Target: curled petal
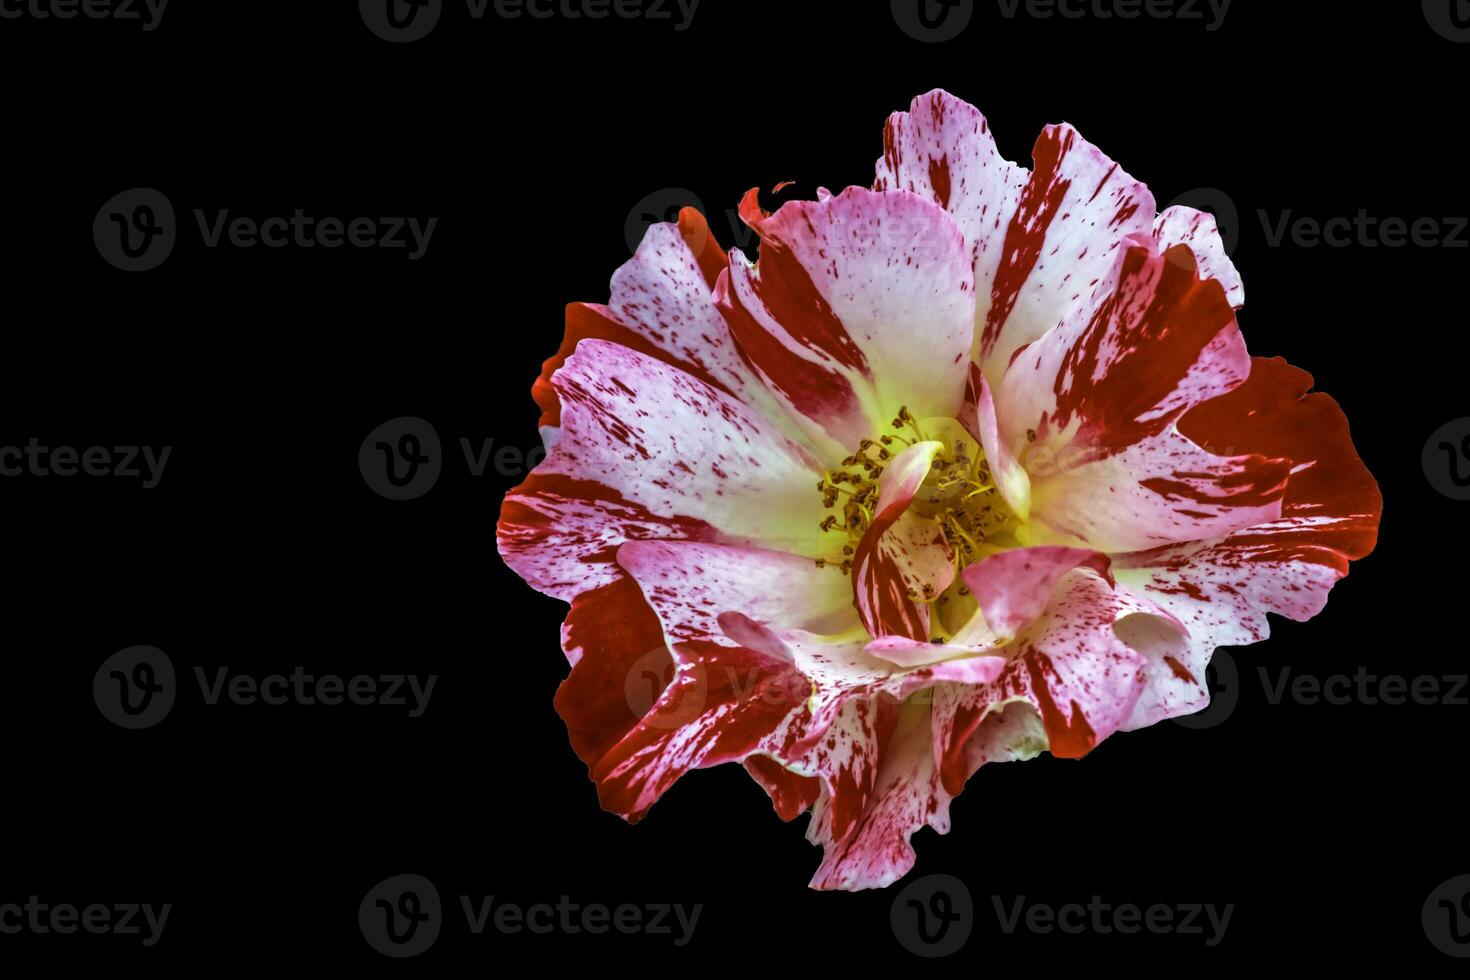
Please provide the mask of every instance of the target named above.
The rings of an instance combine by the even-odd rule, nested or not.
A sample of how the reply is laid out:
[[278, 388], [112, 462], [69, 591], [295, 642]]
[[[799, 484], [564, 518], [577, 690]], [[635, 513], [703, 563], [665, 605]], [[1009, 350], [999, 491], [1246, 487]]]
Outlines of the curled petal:
[[916, 858], [909, 839], [916, 830], [928, 824], [943, 834], [949, 827], [948, 809], [951, 796], [937, 777], [929, 706], [907, 705], [895, 716], [882, 760], [861, 813], [838, 833], [835, 811], [840, 800], [825, 792], [816, 804], [807, 835], [809, 840], [824, 847], [824, 858], [810, 884], [812, 888], [853, 890], [885, 887], [910, 871]]
[[990, 713], [1018, 700], [1030, 706], [1040, 716], [1050, 752], [1057, 757], [1078, 758], [1127, 724], [1148, 680], [1149, 657], [1126, 644], [1114, 630], [1117, 623], [1130, 616], [1152, 616], [1172, 631], [1175, 650], [1184, 649], [1184, 629], [1159, 606], [1111, 583], [1084, 563], [1063, 574], [1044, 612], [1020, 631], [1010, 647], [1009, 665], [997, 681], [986, 687], [967, 690], [956, 707], [955, 718], [942, 751], [942, 773], [947, 790], [957, 794], [972, 770], [966, 743]]
[[1029, 476], [1013, 451], [1000, 434], [991, 387], [978, 366], [972, 362], [966, 392], [966, 403], [960, 420], [970, 434], [983, 448], [990, 470], [1002, 497], [1013, 513], [1023, 522], [1029, 517], [1031, 502], [1031, 484]]
[[965, 569], [963, 579], [975, 597], [990, 627], [1001, 637], [1009, 639], [1042, 614], [1048, 605], [1057, 586], [1068, 572], [1080, 567], [1090, 568], [1112, 584], [1108, 557], [1098, 552], [1082, 549], [1050, 546], [1016, 549], [994, 555]]
[[[926, 478], [936, 456], [943, 450], [943, 443], [928, 441], [909, 447], [892, 460], [879, 479], [879, 496], [874, 518], [857, 547], [853, 563], [853, 587], [855, 603], [865, 627], [873, 637], [895, 635], [923, 641], [929, 634], [929, 607], [910, 596], [908, 574], [913, 567], [934, 568], [934, 553], [942, 553], [942, 565], [950, 562], [941, 531], [930, 521], [894, 532]], [[930, 536], [923, 537], [926, 526]]]
[[1218, 281], [1224, 290], [1228, 301], [1233, 308], [1239, 310], [1244, 304], [1244, 286], [1239, 274], [1226, 251], [1214, 215], [1183, 206], [1173, 206], [1159, 214], [1154, 224], [1154, 239], [1166, 255], [1173, 246], [1182, 245], [1188, 248], [1196, 261], [1201, 279]]

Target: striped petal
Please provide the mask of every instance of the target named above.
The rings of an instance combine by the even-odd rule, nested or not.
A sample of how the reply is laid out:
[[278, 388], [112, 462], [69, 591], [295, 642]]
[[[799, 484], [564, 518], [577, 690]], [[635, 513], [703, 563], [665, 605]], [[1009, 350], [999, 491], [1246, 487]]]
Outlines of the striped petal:
[[907, 406], [916, 416], [955, 416], [962, 402], [974, 321], [973, 273], [961, 232], [943, 208], [905, 191], [880, 193], [852, 187], [837, 196], [788, 203], [773, 215], [762, 211], [752, 190], [741, 206], [741, 216], [760, 236], [760, 261], [752, 265], [737, 251], [716, 296], [739, 347], [767, 385], [833, 459], [842, 458]]
[[1283, 456], [1291, 460], [1292, 468], [1279, 519], [1248, 527], [1217, 539], [1118, 557], [1114, 566], [1119, 582], [1174, 614], [1189, 629], [1190, 643], [1131, 718], [1129, 728], [1204, 709], [1210, 699], [1204, 672], [1216, 647], [1253, 644], [1269, 636], [1268, 611], [1302, 622], [1320, 613], [1334, 584], [1348, 573], [1350, 562], [1368, 555], [1375, 545], [1382, 508], [1381, 492], [1355, 451], [1344, 414], [1330, 396], [1310, 392], [1312, 377], [1278, 358], [1256, 358], [1248, 381], [1231, 393], [1195, 408], [1181, 422], [1180, 430], [1205, 447]]
[[1112, 295], [1091, 314], [1073, 316], [1020, 353], [997, 389], [996, 405], [1001, 441], [1017, 448], [1030, 477], [1032, 542], [1062, 544], [1116, 553], [1214, 537], [1279, 516], [1289, 463], [1259, 454], [1218, 456], [1181, 435], [1174, 424], [1185, 412], [1240, 385], [1249, 373], [1250, 362], [1222, 286], [1199, 278], [1191, 253], [1178, 245], [1166, 255], [1154, 253], [1151, 241], [1139, 240], [1123, 254], [1111, 276]]
[[756, 412], [725, 393], [663, 362], [610, 342], [587, 339], [552, 378], [561, 404], [559, 438], [535, 473], [506, 499], [499, 527], [500, 554], [528, 583], [548, 594], [567, 599], [617, 578], [614, 555], [624, 541], [657, 538], [759, 542], [789, 551], [815, 555], [823, 511], [815, 485], [823, 470], [813, 457]]

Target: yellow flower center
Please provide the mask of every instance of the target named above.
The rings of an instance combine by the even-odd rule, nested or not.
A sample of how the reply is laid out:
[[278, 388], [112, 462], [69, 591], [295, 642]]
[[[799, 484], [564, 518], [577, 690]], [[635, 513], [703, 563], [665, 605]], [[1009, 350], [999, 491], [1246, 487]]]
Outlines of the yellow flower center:
[[[816, 560], [819, 567], [832, 566], [850, 574], [856, 548], [874, 519], [879, 493], [879, 481], [888, 463], [903, 450], [923, 442], [938, 442], [942, 447], [934, 457], [927, 477], [910, 504], [909, 512], [934, 521], [943, 533], [958, 569], [1000, 549], [995, 540], [1013, 530], [1017, 522], [995, 485], [983, 449], [957, 420], [943, 418], [916, 420], [905, 407], [891, 423], [894, 432], [863, 441], [855, 453], [845, 459], [817, 484], [827, 510], [832, 511], [819, 526], [833, 543], [833, 557]], [[932, 602], [937, 596], [914, 596]]]

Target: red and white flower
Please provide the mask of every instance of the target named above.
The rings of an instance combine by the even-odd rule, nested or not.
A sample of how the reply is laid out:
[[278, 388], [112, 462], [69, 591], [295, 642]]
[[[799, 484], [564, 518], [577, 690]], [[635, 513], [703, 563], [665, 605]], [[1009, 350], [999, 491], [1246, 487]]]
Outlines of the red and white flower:
[[549, 457], [503, 504], [498, 539], [504, 560], [536, 589], [572, 603], [561, 640], [572, 669], [555, 702], [607, 808], [635, 822], [688, 769], [741, 762], [787, 820], [811, 809], [808, 837], [826, 850], [813, 887], [855, 889], [889, 885], [914, 864], [910, 836], [923, 825], [947, 832], [949, 802], [982, 764], [1037, 756], [1081, 757], [1105, 737], [1203, 709], [1209, 701], [1205, 670], [1215, 647], [1264, 640], [1269, 612], [1304, 621], [1322, 610], [1332, 585], [1374, 547], [1382, 500], [1335, 402], [1281, 359], [1250, 358], [1235, 320], [1244, 289], [1209, 215], [1177, 207], [1156, 216], [1152, 194], [1066, 124], [1042, 132], [1031, 171], [1002, 159], [978, 110], [939, 90], [889, 118], [875, 184], [763, 211], [751, 191], [739, 215], [760, 236], [759, 261], [720, 251], [697, 211], [651, 228], [634, 258], [614, 275], [609, 303], [569, 307], [564, 344], [535, 385]]

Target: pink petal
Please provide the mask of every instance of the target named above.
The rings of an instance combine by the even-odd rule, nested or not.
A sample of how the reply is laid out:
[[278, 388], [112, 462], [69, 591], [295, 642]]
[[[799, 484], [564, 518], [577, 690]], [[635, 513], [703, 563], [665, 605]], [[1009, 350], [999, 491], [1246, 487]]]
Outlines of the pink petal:
[[960, 420], [970, 434], [983, 447], [990, 470], [1002, 497], [1013, 512], [1023, 521], [1029, 517], [1031, 498], [1030, 478], [1009, 445], [1001, 437], [991, 388], [978, 365], [971, 362], [966, 392], [966, 402]]
[[1099, 552], [1082, 549], [1050, 546], [1015, 549], [997, 554], [967, 567], [963, 573], [963, 579], [974, 595], [990, 627], [1002, 637], [1011, 638], [1042, 614], [1049, 604], [1056, 588], [1066, 574], [1078, 567], [1090, 568], [1112, 583], [1108, 558]]
[[679, 777], [692, 769], [746, 760], [783, 719], [804, 704], [809, 685], [793, 666], [752, 650], [700, 641], [681, 644], [676, 651], [681, 667], [648, 716], [605, 754], [592, 771], [603, 807], [635, 823]]
[[727, 263], [702, 214], [686, 207], [677, 222], [652, 225], [634, 257], [614, 276], [610, 305], [575, 303], [567, 307], [565, 332], [560, 350], [546, 361], [532, 394], [543, 410], [542, 429], [559, 427], [560, 403], [550, 380], [583, 339], [601, 339], [618, 343], [667, 362], [713, 386], [745, 395], [751, 393], [751, 376], [733, 353], [728, 334], [713, 305], [713, 288]]
[[614, 580], [617, 573], [611, 564], [617, 547], [627, 540], [662, 538], [759, 542], [787, 551], [816, 554], [823, 511], [815, 486], [823, 470], [811, 455], [744, 404], [669, 365], [609, 342], [586, 340], [553, 378], [561, 401], [561, 433], [549, 456], [524, 485], [506, 498], [498, 533], [502, 556], [533, 588], [566, 599]]
[[1155, 240], [1166, 254], [1172, 246], [1183, 245], [1189, 248], [1195, 259], [1202, 279], [1219, 281], [1232, 308], [1239, 310], [1244, 304], [1244, 286], [1239, 274], [1227, 253], [1213, 214], [1182, 206], [1173, 206], [1157, 216], [1154, 227]]
[[943, 750], [943, 777], [949, 793], [957, 794], [971, 771], [967, 742], [989, 713], [1012, 701], [1025, 701], [1040, 715], [1051, 754], [1068, 758], [1082, 757], [1098, 743], [1127, 724], [1148, 680], [1149, 658], [1125, 644], [1115, 632], [1115, 624], [1130, 616], [1152, 616], [1172, 630], [1176, 650], [1184, 649], [1183, 631], [1160, 607], [1114, 585], [1084, 563], [1063, 574], [1044, 612], [1021, 630], [1015, 640], [1009, 666], [993, 685], [964, 691]]
[[741, 350], [769, 386], [841, 458], [907, 407], [916, 417], [955, 416], [961, 403], [974, 324], [973, 275], [963, 236], [947, 213], [934, 204], [903, 190], [883, 193], [853, 187], [826, 200], [789, 202], [771, 216], [761, 210], [753, 191], [741, 206], [741, 215], [761, 237], [759, 265], [752, 265], [737, 251], [717, 297]]
[[708, 543], [668, 541], [645, 541], [623, 544], [617, 555], [618, 564], [637, 581], [651, 606], [659, 616], [670, 645], [697, 641], [729, 646], [753, 645], [747, 636], [732, 637], [730, 625], [720, 620], [726, 614], [737, 614], [777, 632], [794, 629], [837, 633], [857, 626], [848, 580], [837, 569], [817, 569], [812, 559], [773, 551]]
[[988, 307], [982, 299], [983, 316], [976, 345], [977, 357], [991, 383], [997, 383], [1017, 350], [1036, 340], [1068, 316], [1092, 311], [1106, 295], [1098, 286], [1107, 281], [1123, 249], [1132, 237], [1151, 233], [1156, 208], [1152, 193], [1066, 124], [1045, 128], [1033, 150], [1034, 168], [1013, 213], [1003, 218], [1007, 223], [1000, 261], [990, 282], [977, 274], [977, 290], [990, 292]]
[[[950, 559], [941, 531], [931, 521], [890, 536], [929, 473], [932, 462], [943, 447], [939, 442], [922, 442], [908, 448], [888, 463], [879, 481], [879, 496], [874, 519], [857, 547], [853, 562], [853, 589], [856, 605], [865, 627], [873, 637], [895, 635], [917, 640], [928, 639], [929, 611], [926, 605], [910, 597], [908, 573], [921, 567], [932, 571], [936, 566], [934, 555], [942, 552], [946, 564]], [[926, 525], [930, 530], [927, 539], [920, 533]]]
[[984, 322], [991, 306], [993, 288], [1002, 259], [1009, 227], [1030, 173], [1024, 168], [1001, 158], [984, 116], [973, 106], [939, 89], [916, 98], [907, 112], [893, 113], [884, 129], [884, 156], [877, 162], [876, 190], [907, 189], [949, 210], [965, 237], [974, 267], [979, 321]]
[[[860, 644], [829, 644], [804, 631], [809, 628], [837, 634], [857, 627], [848, 580], [833, 568], [818, 569], [810, 559], [747, 548], [663, 541], [630, 543], [619, 550], [618, 561], [638, 583], [660, 620], [680, 666], [672, 695], [597, 770], [605, 804], [634, 820], [687, 769], [764, 755], [801, 777], [818, 777], [848, 790], [847, 805], [861, 811], [869, 760], [876, 758], [878, 734], [867, 721], [879, 710], [870, 702], [887, 682], [891, 667], [861, 654]], [[785, 790], [777, 809], [801, 798], [800, 784], [774, 784], [770, 766], [757, 766], [763, 785]], [[846, 709], [848, 724], [831, 731]]]
[[995, 395], [1001, 440], [1018, 450], [1031, 479], [1033, 543], [1069, 544], [1110, 552], [1142, 550], [1168, 543], [1209, 538], [1277, 517], [1289, 467], [1284, 460], [1256, 455], [1219, 457], [1177, 434], [1175, 423], [1188, 410], [1238, 386], [1248, 375], [1250, 362], [1220, 283], [1198, 279], [1190, 251], [1177, 246], [1166, 256], [1153, 253], [1151, 241], [1130, 246], [1110, 278], [1112, 293], [1092, 314], [1073, 316], [1017, 355]]
[[906, 874], [913, 866], [915, 855], [909, 840], [914, 832], [927, 824], [944, 834], [949, 828], [948, 806], [950, 798], [937, 776], [929, 707], [907, 705], [896, 718], [892, 735], [887, 742], [883, 759], [859, 819], [849, 824], [843, 833], [835, 833], [835, 800], [825, 791], [815, 806], [807, 835], [809, 840], [824, 847], [824, 858], [810, 884], [812, 888], [853, 890], [884, 887]]
[[1141, 702], [1129, 727], [1138, 727], [1203, 708], [1210, 700], [1203, 683], [1206, 668], [1216, 646], [1252, 644], [1269, 636], [1268, 611], [1303, 622], [1322, 610], [1333, 585], [1348, 572], [1350, 562], [1368, 554], [1374, 548], [1383, 501], [1377, 486], [1354, 449], [1346, 420], [1337, 404], [1325, 394], [1310, 394], [1311, 376], [1279, 359], [1256, 358], [1246, 384], [1191, 411], [1179, 424], [1182, 431], [1205, 447], [1282, 455], [1293, 463], [1280, 519], [1243, 529], [1223, 538], [1115, 558], [1118, 581], [1170, 611], [1189, 628], [1191, 641], [1170, 675], [1158, 674], [1157, 690]]

